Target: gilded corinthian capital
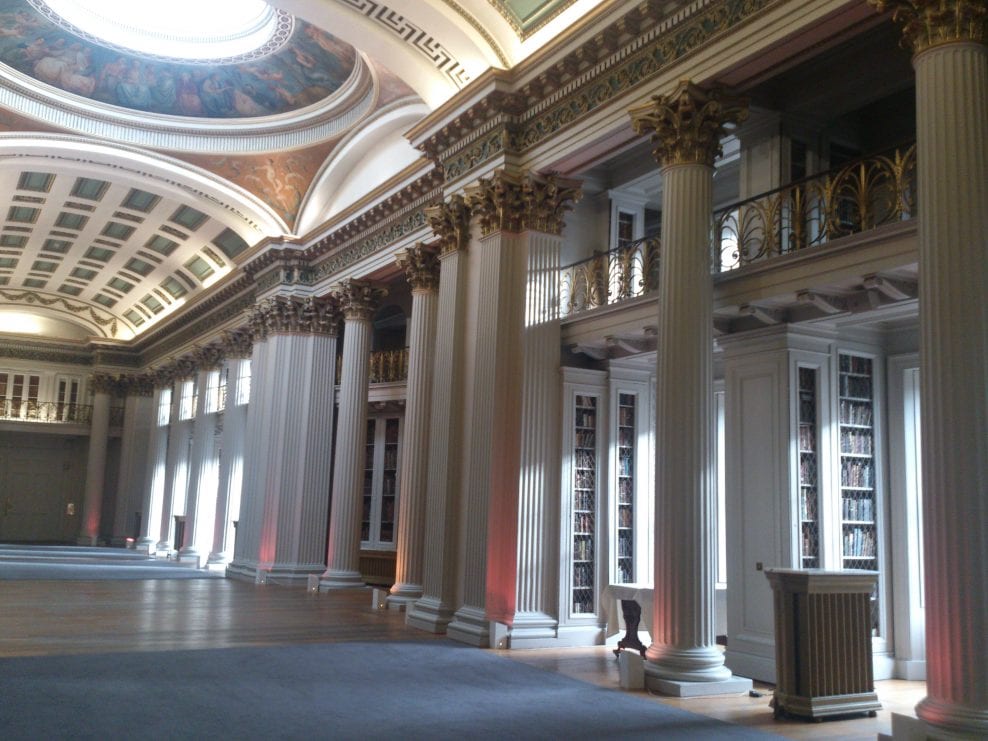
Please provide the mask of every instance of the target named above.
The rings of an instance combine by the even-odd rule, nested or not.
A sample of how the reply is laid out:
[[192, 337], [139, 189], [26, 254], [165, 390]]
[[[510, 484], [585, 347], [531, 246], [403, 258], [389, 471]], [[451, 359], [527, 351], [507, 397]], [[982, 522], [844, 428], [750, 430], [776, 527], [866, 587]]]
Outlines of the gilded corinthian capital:
[[452, 196], [448, 202], [427, 207], [425, 212], [433, 231], [441, 241], [441, 248], [442, 254], [466, 249], [468, 245], [470, 236], [470, 208], [463, 196], [458, 194]]
[[717, 89], [707, 90], [683, 79], [671, 94], [653, 96], [650, 102], [629, 109], [633, 127], [637, 134], [651, 133], [651, 141], [654, 145], [652, 152], [660, 166], [684, 164], [701, 164], [712, 166], [716, 158], [721, 152], [721, 139], [726, 132], [726, 125], [739, 123], [747, 117], [747, 100], [729, 95]]
[[522, 196], [524, 207], [524, 223], [526, 229], [557, 235], [562, 233], [564, 215], [582, 196], [580, 189], [575, 181], [563, 180], [552, 175], [544, 176], [532, 173], [523, 181]]
[[371, 320], [381, 301], [388, 293], [387, 289], [366, 281], [350, 279], [343, 282], [338, 286], [337, 291], [341, 308], [346, 319], [360, 319]]
[[468, 187], [467, 195], [472, 211], [479, 216], [481, 231], [484, 236], [498, 231], [517, 232], [522, 231], [525, 205], [524, 201], [522, 179], [514, 175], [500, 170], [495, 172], [491, 178], [480, 178], [477, 184]]
[[334, 296], [304, 298], [279, 296], [261, 302], [248, 314], [248, 325], [255, 342], [264, 340], [269, 334], [299, 333], [304, 334], [324, 334], [335, 336], [338, 330], [339, 308]]
[[986, 43], [988, 26], [988, 7], [983, 0], [868, 0], [880, 12], [891, 10], [895, 21], [902, 24], [903, 34], [903, 44], [918, 53], [937, 45], [960, 42]]
[[439, 262], [437, 249], [420, 242], [413, 247], [403, 250], [396, 254], [396, 263], [405, 273], [407, 281], [413, 290], [434, 291], [438, 289], [439, 279]]

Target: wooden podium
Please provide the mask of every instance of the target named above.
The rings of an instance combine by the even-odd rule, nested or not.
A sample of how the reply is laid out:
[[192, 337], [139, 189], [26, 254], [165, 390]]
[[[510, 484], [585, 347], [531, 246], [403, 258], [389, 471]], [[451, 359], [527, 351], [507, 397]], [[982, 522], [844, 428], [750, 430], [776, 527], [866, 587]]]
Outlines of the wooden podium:
[[871, 635], [871, 596], [877, 582], [877, 572], [860, 570], [829, 571], [817, 570], [770, 569], [765, 571], [774, 592], [777, 684], [772, 703], [776, 717], [787, 715], [819, 719], [823, 717], [860, 713], [874, 716], [881, 707], [874, 689]]

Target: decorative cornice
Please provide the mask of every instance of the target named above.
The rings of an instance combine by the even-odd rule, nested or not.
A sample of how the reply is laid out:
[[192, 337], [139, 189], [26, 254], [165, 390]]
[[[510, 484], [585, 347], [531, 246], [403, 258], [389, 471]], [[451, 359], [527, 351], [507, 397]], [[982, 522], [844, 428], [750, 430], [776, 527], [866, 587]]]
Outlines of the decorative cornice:
[[349, 279], [342, 282], [335, 288], [343, 314], [345, 319], [371, 320], [381, 301], [388, 293], [386, 288], [367, 281]]
[[467, 201], [462, 195], [454, 194], [449, 201], [425, 208], [425, 213], [433, 232], [440, 239], [440, 251], [442, 255], [467, 249], [470, 238], [470, 226], [471, 210]]
[[88, 303], [77, 302], [71, 301], [59, 296], [49, 296], [40, 292], [28, 290], [12, 290], [0, 288], [0, 298], [12, 304], [38, 305], [58, 311], [67, 311], [72, 315], [84, 318], [86, 322], [91, 322], [106, 332], [108, 337], [116, 337], [119, 327], [118, 319], [108, 312], [98, 310]]
[[396, 254], [396, 263], [405, 273], [407, 281], [414, 291], [433, 292], [438, 290], [439, 280], [439, 268], [438, 251], [435, 247], [419, 242], [414, 247], [408, 248]]
[[27, 341], [17, 341], [7, 339], [0, 341], [0, 357], [10, 358], [48, 363], [63, 363], [84, 366], [94, 366], [93, 352], [88, 348], [80, 348], [63, 346], [53, 343], [38, 344]]
[[524, 208], [524, 229], [557, 235], [562, 234], [564, 215], [581, 197], [582, 193], [576, 181], [559, 179], [554, 175], [545, 176], [533, 172], [524, 179], [522, 186], [522, 196]]
[[467, 188], [467, 197], [471, 210], [478, 216], [482, 235], [486, 236], [498, 231], [518, 233], [523, 229], [524, 202], [522, 181], [520, 177], [498, 169], [491, 178], [481, 178], [477, 183]]
[[633, 127], [637, 134], [651, 133], [652, 153], [658, 163], [664, 167], [683, 164], [700, 164], [712, 166], [721, 152], [721, 140], [728, 124], [736, 124], [747, 118], [747, 100], [729, 95], [720, 90], [705, 90], [687, 80], [681, 80], [672, 94], [652, 96], [651, 101], [629, 109]]
[[983, 44], [988, 40], [988, 7], [983, 0], [868, 0], [880, 12], [891, 10], [894, 21], [901, 23], [903, 35], [902, 44], [917, 54], [935, 46], [961, 42], [971, 42]]
[[248, 314], [248, 324], [255, 342], [260, 341], [272, 334], [320, 334], [337, 336], [340, 313], [337, 297], [330, 295], [323, 297], [300, 297], [277, 296], [261, 302]]

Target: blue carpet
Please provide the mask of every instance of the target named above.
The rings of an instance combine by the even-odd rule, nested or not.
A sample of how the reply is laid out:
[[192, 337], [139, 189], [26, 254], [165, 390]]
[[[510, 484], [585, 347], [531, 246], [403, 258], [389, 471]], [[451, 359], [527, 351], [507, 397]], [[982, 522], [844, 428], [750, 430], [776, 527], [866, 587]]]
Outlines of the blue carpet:
[[0, 659], [0, 738], [9, 741], [48, 739], [447, 739], [767, 739], [776, 737], [674, 708], [635, 695], [602, 688], [515, 662], [488, 652], [445, 641], [340, 644]]
[[182, 566], [173, 561], [152, 559], [135, 551], [119, 548], [109, 548], [78, 546], [38, 546], [11, 544], [0, 544], [0, 580], [71, 580], [178, 579], [222, 578], [223, 574], [196, 569], [188, 565]]

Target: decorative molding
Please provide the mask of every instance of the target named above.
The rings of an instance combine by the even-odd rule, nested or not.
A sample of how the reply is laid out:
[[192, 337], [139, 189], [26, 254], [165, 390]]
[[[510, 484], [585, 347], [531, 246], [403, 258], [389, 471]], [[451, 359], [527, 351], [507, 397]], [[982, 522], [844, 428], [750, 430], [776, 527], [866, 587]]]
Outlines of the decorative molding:
[[91, 304], [74, 302], [59, 296], [46, 297], [46, 295], [36, 291], [24, 290], [11, 290], [0, 288], [0, 298], [14, 305], [21, 304], [30, 305], [37, 304], [57, 311], [59, 306], [73, 315], [82, 317], [107, 331], [109, 337], [116, 337], [119, 326], [118, 318], [108, 312], [97, 311]]
[[747, 118], [747, 99], [731, 96], [718, 89], [705, 90], [687, 80], [681, 80], [675, 90], [668, 95], [654, 95], [649, 102], [629, 109], [633, 127], [637, 134], [651, 133], [652, 154], [662, 167], [685, 164], [702, 164], [712, 167], [716, 158], [721, 152], [721, 142], [727, 124], [736, 124]]
[[360, 260], [385, 249], [407, 235], [418, 231], [428, 224], [424, 210], [420, 209], [415, 211], [399, 222], [382, 226], [382, 229], [370, 237], [345, 247], [318, 264], [315, 270], [314, 279], [320, 280], [333, 275], [354, 264]]
[[440, 250], [442, 255], [467, 249], [470, 238], [470, 227], [471, 209], [466, 199], [462, 195], [456, 194], [447, 202], [425, 208], [425, 214], [434, 233], [440, 240]]
[[443, 0], [443, 2], [462, 18], [485, 40], [498, 59], [501, 65], [506, 69], [511, 66], [510, 62], [502, 49], [494, 38], [480, 22], [461, 5], [455, 0]]
[[460, 90], [471, 79], [466, 70], [450, 51], [443, 46], [439, 41], [395, 11], [374, 0], [336, 0], [381, 26], [410, 46], [424, 57]]
[[473, 213], [478, 216], [482, 235], [486, 236], [498, 231], [520, 233], [523, 229], [524, 202], [522, 181], [520, 177], [499, 169], [489, 178], [482, 178], [475, 184], [466, 189], [468, 202]]
[[98, 372], [91, 375], [89, 379], [89, 387], [95, 393], [105, 393], [114, 396], [121, 396], [123, 388], [117, 376], [102, 372]]
[[338, 299], [331, 294], [324, 297], [295, 297], [279, 296], [268, 299], [257, 304], [248, 316], [248, 326], [253, 335], [254, 342], [262, 341], [272, 334], [321, 334], [336, 336], [338, 332], [340, 309]]
[[381, 301], [388, 293], [387, 289], [370, 282], [352, 279], [348, 279], [340, 283], [336, 288], [336, 293], [345, 319], [371, 320]]
[[[522, 40], [526, 39], [542, 28], [573, 4], [576, 0], [544, 0], [529, 17], [534, 16], [534, 20], [526, 22], [515, 13], [506, 0], [488, 0]], [[448, 4], [451, 0], [445, 0]]]
[[983, 0], [868, 0], [880, 13], [890, 9], [894, 21], [901, 23], [903, 35], [902, 44], [917, 54], [938, 45], [962, 42], [985, 43], [988, 39], [988, 8]]
[[571, 210], [574, 204], [579, 201], [582, 195], [579, 185], [576, 181], [559, 179], [554, 175], [545, 176], [531, 172], [524, 180], [522, 186], [522, 197], [524, 208], [523, 220], [525, 229], [550, 234], [561, 235], [563, 227], [563, 218], [566, 211]]
[[248, 327], [239, 327], [233, 330], [224, 332], [219, 341], [223, 356], [230, 359], [242, 359], [251, 357], [253, 349], [253, 338], [252, 333]]
[[401, 251], [396, 254], [396, 263], [405, 273], [407, 281], [414, 291], [422, 291], [433, 292], [438, 290], [439, 280], [439, 268], [438, 251], [435, 247], [419, 242], [415, 246]]

